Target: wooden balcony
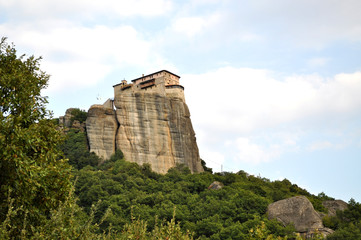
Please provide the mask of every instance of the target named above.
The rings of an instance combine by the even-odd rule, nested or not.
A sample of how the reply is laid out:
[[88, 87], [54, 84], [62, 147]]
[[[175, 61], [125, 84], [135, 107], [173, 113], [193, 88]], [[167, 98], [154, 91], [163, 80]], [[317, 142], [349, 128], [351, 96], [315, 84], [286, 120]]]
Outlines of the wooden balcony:
[[180, 88], [180, 89], [184, 90], [184, 87], [181, 85], [166, 85], [166, 87], [165, 85], [166, 89], [176, 88]]
[[140, 88], [143, 89], [154, 86], [155, 84], [155, 79], [152, 79], [139, 83]]

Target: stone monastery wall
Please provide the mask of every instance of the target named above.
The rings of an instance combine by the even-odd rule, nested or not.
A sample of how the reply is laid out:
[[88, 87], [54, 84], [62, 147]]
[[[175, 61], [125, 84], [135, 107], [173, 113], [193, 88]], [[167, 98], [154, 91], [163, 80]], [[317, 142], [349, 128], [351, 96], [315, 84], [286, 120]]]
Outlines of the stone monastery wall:
[[133, 93], [145, 91], [147, 93], [157, 93], [164, 96], [180, 98], [185, 102], [184, 91], [184, 87], [179, 84], [180, 77], [166, 70], [163, 70], [158, 72], [141, 77], [133, 80], [129, 83], [124, 79], [120, 84], [114, 85], [114, 98], [115, 100], [122, 95], [124, 91], [132, 91]]

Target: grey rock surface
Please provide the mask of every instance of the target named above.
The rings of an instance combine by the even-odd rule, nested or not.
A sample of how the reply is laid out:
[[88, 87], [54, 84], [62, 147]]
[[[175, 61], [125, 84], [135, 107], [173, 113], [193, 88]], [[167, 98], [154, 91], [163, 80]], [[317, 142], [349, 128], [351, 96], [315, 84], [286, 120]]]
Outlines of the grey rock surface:
[[115, 113], [113, 109], [102, 105], [92, 105], [88, 111], [88, 116], [86, 122], [87, 135], [90, 151], [95, 153], [102, 158], [102, 161], [109, 159], [111, 155], [115, 152], [115, 138], [118, 125], [115, 117]]
[[122, 150], [126, 159], [139, 164], [148, 163], [152, 166], [153, 171], [160, 173], [165, 173], [177, 164], [184, 164], [190, 168], [191, 172], [199, 172], [203, 171], [200, 159], [194, 131], [191, 123], [189, 110], [182, 98], [167, 96], [158, 92], [141, 92], [125, 91], [115, 99], [116, 117], [119, 123], [119, 128], [116, 137], [117, 148]]
[[73, 117], [72, 112], [72, 111], [76, 109], [74, 108], [69, 108], [68, 110], [67, 108], [65, 115], [60, 117], [59, 118], [59, 125], [63, 126], [64, 127], [69, 127], [67, 128], [71, 127], [72, 123], [71, 118]]
[[215, 181], [208, 187], [208, 189], [215, 190], [219, 190], [223, 188], [223, 184], [221, 182]]
[[178, 164], [184, 164], [193, 172], [203, 172], [195, 135], [190, 118], [190, 113], [188, 107], [185, 102], [183, 86], [179, 85], [179, 76], [165, 70], [157, 72], [135, 79], [130, 84], [125, 80], [114, 86], [114, 100], [108, 100], [102, 105], [93, 105], [88, 112], [88, 118], [86, 122], [90, 150], [100, 156], [106, 161], [116, 149], [120, 149], [123, 153], [126, 160], [140, 164], [147, 163], [151, 165], [153, 171], [160, 173], [166, 173], [170, 168], [174, 167]]
[[314, 209], [312, 204], [306, 197], [302, 196], [297, 196], [290, 198], [286, 199], [275, 202], [269, 205], [267, 211], [269, 219], [276, 219], [284, 225], [291, 224], [293, 223], [297, 232], [308, 232], [313, 229], [319, 229], [324, 228], [321, 217], [319, 215]]
[[324, 207], [328, 209], [328, 215], [331, 216], [336, 216], [336, 213], [339, 209], [339, 211], [343, 211], [347, 209], [348, 208], [348, 204], [345, 202], [341, 200], [326, 200], [328, 201], [323, 201], [322, 204]]

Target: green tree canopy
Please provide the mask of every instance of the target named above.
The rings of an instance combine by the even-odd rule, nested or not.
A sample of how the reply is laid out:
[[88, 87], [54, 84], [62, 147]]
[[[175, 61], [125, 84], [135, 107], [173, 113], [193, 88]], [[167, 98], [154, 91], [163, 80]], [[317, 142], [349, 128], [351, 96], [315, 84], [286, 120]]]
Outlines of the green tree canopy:
[[15, 47], [6, 42], [6, 38], [2, 38], [0, 44], [0, 153], [0, 220], [4, 220], [9, 206], [7, 202], [9, 197], [14, 200], [13, 206], [22, 210], [12, 224], [20, 225], [23, 221], [24, 216], [35, 225], [40, 223], [40, 216], [47, 216], [50, 210], [58, 206], [59, 202], [65, 199], [71, 187], [70, 167], [63, 158], [58, 146], [62, 139], [62, 135], [56, 130], [54, 125], [46, 118], [51, 115], [46, 109], [46, 97], [41, 96], [41, 90], [47, 87], [49, 76], [39, 68], [41, 58], [28, 57], [24, 55], [18, 56]]
[[76, 108], [71, 111], [72, 116], [71, 121], [72, 122], [74, 122], [76, 120], [80, 122], [81, 123], [85, 122], [87, 118], [87, 112], [84, 110], [78, 109], [80, 108]]

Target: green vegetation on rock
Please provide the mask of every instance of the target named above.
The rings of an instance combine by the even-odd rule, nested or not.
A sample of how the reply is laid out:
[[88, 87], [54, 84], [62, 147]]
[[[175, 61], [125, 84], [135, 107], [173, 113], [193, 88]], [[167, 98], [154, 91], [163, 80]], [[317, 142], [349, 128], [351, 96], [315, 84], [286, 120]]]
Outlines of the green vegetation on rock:
[[87, 112], [78, 108], [73, 108], [75, 109], [72, 109], [71, 113], [72, 117], [71, 118], [71, 126], [74, 121], [79, 121], [79, 123], [84, 123], [86, 121], [87, 117]]
[[64, 156], [69, 159], [69, 163], [76, 169], [80, 169], [88, 165], [93, 166], [97, 166], [100, 161], [99, 157], [94, 154], [89, 152], [86, 137], [86, 133], [75, 129], [71, 129], [67, 134], [64, 142], [60, 145], [60, 149], [64, 152]]

